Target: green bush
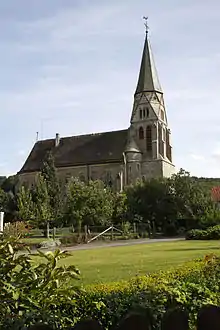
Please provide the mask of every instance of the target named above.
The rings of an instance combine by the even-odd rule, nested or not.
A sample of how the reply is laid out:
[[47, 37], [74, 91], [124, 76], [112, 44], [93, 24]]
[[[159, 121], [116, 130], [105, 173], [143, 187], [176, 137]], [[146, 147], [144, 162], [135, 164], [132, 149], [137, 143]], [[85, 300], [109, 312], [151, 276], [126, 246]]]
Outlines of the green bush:
[[107, 329], [111, 326], [117, 324], [126, 313], [132, 309], [147, 309], [153, 320], [153, 329], [160, 329], [159, 325], [163, 315], [168, 308], [172, 307], [181, 306], [187, 310], [190, 314], [191, 322], [194, 325], [196, 314], [202, 305], [209, 304], [220, 304], [219, 290], [220, 278], [220, 261], [211, 256], [205, 261], [196, 261], [172, 271], [138, 277], [129, 281], [104, 285], [90, 286], [82, 293], [77, 303], [77, 307], [72, 316], [79, 318], [85, 318], [92, 317], [101, 321], [102, 325]]
[[27, 326], [39, 321], [57, 325], [58, 328], [61, 324], [65, 324], [65, 320], [60, 309], [60, 304], [65, 304], [66, 309], [71, 308], [74, 303], [74, 297], [77, 298], [77, 291], [76, 286], [72, 285], [68, 288], [66, 284], [78, 278], [79, 272], [75, 266], [61, 267], [58, 265], [58, 261], [68, 256], [67, 252], [62, 252], [57, 249], [54, 253], [50, 252], [45, 253], [39, 252], [35, 255], [22, 254], [19, 254], [19, 243], [17, 239], [9, 237], [8, 239], [0, 238], [0, 288], [0, 308], [1, 312], [0, 317], [0, 329], [26, 329]]
[[38, 244], [38, 248], [50, 249], [51, 248], [57, 247], [61, 245], [61, 241], [57, 239], [55, 240], [49, 239], [51, 240], [46, 240], [41, 242]]
[[205, 230], [197, 229], [191, 229], [193, 230], [189, 230], [186, 234], [185, 238], [188, 240], [199, 240], [203, 239], [203, 237], [206, 231]]
[[3, 233], [5, 238], [8, 237], [12, 236], [15, 237], [19, 237], [23, 238], [28, 236], [30, 231], [30, 226], [26, 223], [22, 221], [16, 221], [18, 222], [10, 223], [6, 223], [5, 226], [4, 231]]
[[73, 234], [71, 235], [60, 237], [60, 241], [62, 245], [67, 246], [71, 246], [76, 245], [82, 243], [86, 242], [85, 241], [85, 239], [84, 235], [81, 235]]
[[193, 229], [187, 232], [186, 237], [187, 240], [216, 240], [220, 239], [220, 225], [215, 225], [217, 226], [210, 227], [205, 230], [197, 229]]
[[124, 281], [116, 283], [93, 285], [76, 290], [73, 280], [78, 277], [79, 271], [73, 266], [61, 267], [56, 263], [67, 254], [58, 250], [54, 253], [43, 253], [39, 252], [37, 260], [31, 260], [29, 255], [18, 255], [17, 242], [9, 240], [0, 242], [0, 283], [1, 287], [0, 296], [0, 306], [1, 310], [0, 329], [24, 329], [35, 322], [43, 322], [53, 325], [54, 329], [64, 329], [75, 325], [80, 319], [89, 318], [98, 319], [105, 329], [109, 329], [112, 325], [116, 325], [128, 311], [139, 309], [147, 309], [153, 320], [153, 330], [158, 329], [162, 317], [167, 308], [181, 306], [190, 313], [192, 329], [193, 328], [196, 314], [202, 305], [211, 304], [220, 305], [219, 289], [220, 283], [220, 260], [212, 254], [204, 259], [188, 263], [181, 267], [168, 271], [134, 278], [129, 281]]

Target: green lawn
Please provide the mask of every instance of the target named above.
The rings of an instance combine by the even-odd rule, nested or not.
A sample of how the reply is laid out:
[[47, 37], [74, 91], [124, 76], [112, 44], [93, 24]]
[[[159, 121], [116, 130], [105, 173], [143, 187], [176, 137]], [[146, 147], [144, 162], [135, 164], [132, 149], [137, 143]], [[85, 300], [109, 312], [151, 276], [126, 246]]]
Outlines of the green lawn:
[[120, 247], [105, 247], [100, 249], [80, 250], [72, 252], [72, 256], [60, 261], [67, 265], [74, 264], [79, 268], [82, 274], [82, 278], [81, 281], [85, 284], [116, 281], [128, 279], [137, 275], [143, 275], [147, 273], [172, 268], [170, 267], [180, 265], [187, 261], [204, 256], [209, 253], [220, 254], [220, 241], [180, 241], [178, 242], [166, 242]]
[[49, 239], [42, 237], [29, 237], [27, 238], [23, 238], [21, 241], [29, 245], [36, 245], [44, 241], [46, 241]]

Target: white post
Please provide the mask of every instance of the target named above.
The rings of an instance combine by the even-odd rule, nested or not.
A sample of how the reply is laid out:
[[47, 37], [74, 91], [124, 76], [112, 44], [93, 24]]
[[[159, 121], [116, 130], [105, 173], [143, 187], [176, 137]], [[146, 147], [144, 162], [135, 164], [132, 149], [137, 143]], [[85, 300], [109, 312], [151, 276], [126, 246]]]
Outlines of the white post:
[[4, 212], [0, 212], [0, 232], [3, 232], [4, 226]]
[[120, 181], [120, 192], [123, 192], [123, 170], [119, 173]]

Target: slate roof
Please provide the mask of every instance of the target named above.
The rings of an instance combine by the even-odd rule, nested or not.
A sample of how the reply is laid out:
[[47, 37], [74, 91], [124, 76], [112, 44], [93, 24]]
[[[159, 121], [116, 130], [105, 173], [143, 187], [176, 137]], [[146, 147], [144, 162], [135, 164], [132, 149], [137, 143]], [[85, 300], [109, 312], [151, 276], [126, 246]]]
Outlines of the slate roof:
[[156, 91], [162, 93], [162, 89], [160, 84], [158, 75], [151, 47], [150, 42], [148, 38], [148, 34], [146, 34], [146, 35], [143, 52], [139, 76], [137, 87], [135, 94], [140, 93], [146, 91]]
[[129, 139], [128, 137], [127, 142], [125, 149], [125, 152], [128, 153], [141, 153], [141, 151], [137, 145], [134, 139], [130, 138]]
[[81, 165], [87, 165], [105, 163], [111, 163], [121, 161], [123, 158], [123, 153], [125, 149], [127, 141], [128, 131], [127, 129], [124, 130], [114, 131], [94, 134], [60, 138], [59, 146], [55, 147], [55, 138], [36, 142], [24, 165], [18, 174], [38, 171], [42, 168], [44, 159], [49, 151], [51, 151], [54, 157], [56, 168]]

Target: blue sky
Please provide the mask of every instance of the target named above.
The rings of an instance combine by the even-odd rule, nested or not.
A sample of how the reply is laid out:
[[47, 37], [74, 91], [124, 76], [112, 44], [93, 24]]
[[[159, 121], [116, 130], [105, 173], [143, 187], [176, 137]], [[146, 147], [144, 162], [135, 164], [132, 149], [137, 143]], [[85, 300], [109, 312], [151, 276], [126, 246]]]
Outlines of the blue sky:
[[154, 0], [29, 0], [9, 0], [0, 2], [0, 111], [1, 115], [0, 128], [0, 176], [18, 172], [36, 140], [36, 131], [40, 133], [40, 138], [52, 138], [58, 132], [64, 136], [119, 129], [128, 127], [132, 108], [133, 98], [137, 80], [145, 33], [142, 19], [143, 15], [149, 16], [150, 36], [157, 67], [164, 91], [169, 123], [172, 133], [173, 155], [177, 168], [182, 167], [195, 175], [201, 176], [220, 177], [220, 102], [219, 98], [220, 82], [220, 0]]

